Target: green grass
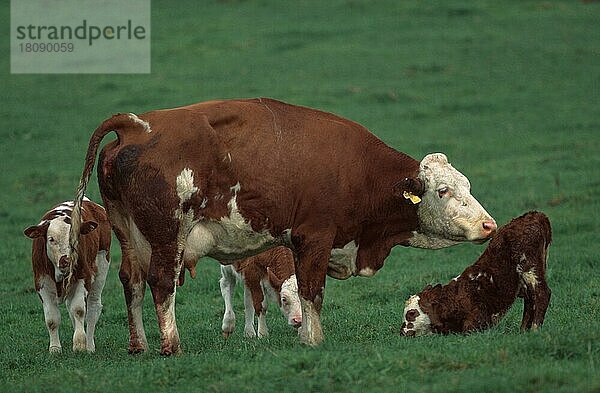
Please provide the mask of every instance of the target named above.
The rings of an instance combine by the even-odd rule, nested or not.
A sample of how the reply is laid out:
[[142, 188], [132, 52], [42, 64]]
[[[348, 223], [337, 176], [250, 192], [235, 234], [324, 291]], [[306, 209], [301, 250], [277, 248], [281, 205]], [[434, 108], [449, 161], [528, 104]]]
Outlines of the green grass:
[[[258, 391], [561, 392], [600, 392], [600, 274], [598, 235], [600, 228], [600, 5], [576, 1], [314, 1], [298, 2], [190, 1], [170, 2], [154, 0], [152, 6], [152, 73], [148, 75], [10, 75], [8, 51], [9, 10], [5, 3], [0, 11], [3, 33], [0, 84], [0, 259], [4, 263], [0, 290], [0, 390], [36, 392], [205, 391]], [[240, 337], [240, 319], [235, 335], [225, 342], [219, 333], [222, 305], [218, 287], [218, 265], [212, 260], [201, 261], [197, 280], [188, 280], [177, 296], [177, 318], [185, 354], [166, 359], [158, 356], [158, 329], [148, 293], [144, 309], [150, 352], [136, 357], [126, 354], [128, 335], [123, 294], [118, 278], [120, 252], [115, 241], [112, 266], [104, 293], [105, 309], [97, 328], [97, 353], [89, 356], [70, 352], [72, 330], [64, 311], [61, 331], [64, 353], [58, 357], [47, 354], [48, 338], [30, 270], [30, 241], [20, 233], [54, 203], [73, 197], [90, 133], [101, 121], [115, 112], [140, 112], [212, 99], [265, 96], [331, 111], [364, 124], [387, 143], [419, 159], [431, 151], [444, 151], [454, 165], [471, 179], [474, 194], [500, 224], [532, 208], [544, 211], [552, 220], [555, 240], [550, 252], [548, 282], [554, 292], [544, 327], [537, 333], [518, 333], [522, 304], [519, 300], [496, 328], [467, 336], [427, 337], [411, 340], [398, 336], [404, 299], [428, 283], [446, 282], [478, 257], [484, 246], [467, 245], [436, 251], [395, 248], [382, 271], [370, 279], [328, 280], [322, 317], [327, 341], [317, 349], [303, 347], [275, 309], [269, 314], [270, 339], [250, 340]], [[97, 184], [90, 184], [89, 197], [99, 201]], [[240, 290], [235, 297], [239, 319], [242, 305]]]

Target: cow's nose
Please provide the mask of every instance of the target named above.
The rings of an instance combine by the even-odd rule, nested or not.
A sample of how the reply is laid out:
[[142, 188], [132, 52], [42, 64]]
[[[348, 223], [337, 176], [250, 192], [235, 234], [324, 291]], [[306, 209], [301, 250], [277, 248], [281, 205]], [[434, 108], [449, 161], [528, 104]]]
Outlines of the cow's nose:
[[497, 228], [497, 223], [493, 220], [487, 220], [489, 221], [485, 221], [482, 223], [483, 231], [482, 230], [483, 234], [486, 238], [492, 235], [496, 232]]
[[296, 317], [292, 318], [292, 324], [294, 328], [299, 328], [302, 324], [302, 318], [300, 317]]
[[69, 259], [66, 255], [62, 255], [59, 261], [59, 268], [64, 269], [68, 267], [69, 267]]

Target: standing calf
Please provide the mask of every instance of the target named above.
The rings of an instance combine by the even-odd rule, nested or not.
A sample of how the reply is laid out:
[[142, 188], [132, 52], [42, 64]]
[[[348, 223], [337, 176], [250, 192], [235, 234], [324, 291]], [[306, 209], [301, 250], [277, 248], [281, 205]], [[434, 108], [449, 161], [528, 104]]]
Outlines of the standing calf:
[[294, 259], [291, 250], [285, 247], [277, 247], [255, 256], [238, 261], [231, 265], [221, 266], [220, 288], [225, 304], [225, 309], [222, 326], [223, 336], [227, 338], [233, 331], [235, 326], [235, 316], [232, 306], [232, 294], [237, 281], [241, 280], [244, 285], [245, 327], [244, 332], [246, 337], [253, 337], [257, 335], [254, 326], [254, 315], [258, 313], [258, 337], [268, 336], [265, 314], [267, 309], [267, 297], [278, 304], [288, 323], [296, 328], [300, 327], [302, 320], [302, 314], [295, 272]]
[[[95, 351], [94, 335], [95, 327], [102, 309], [101, 293], [105, 283], [109, 265], [109, 253], [111, 237], [111, 228], [104, 209], [99, 205], [85, 198], [82, 205], [81, 239], [79, 245], [79, 261], [74, 265], [69, 258], [69, 235], [73, 202], [63, 202], [44, 214], [40, 223], [23, 230], [26, 236], [33, 239], [32, 254], [32, 263], [35, 287], [43, 306], [45, 322], [50, 336], [49, 352], [61, 352], [61, 347], [58, 330], [61, 318], [58, 304], [65, 302], [74, 327], [73, 344], [73, 351]], [[87, 325], [87, 335], [83, 322]]]
[[423, 291], [410, 297], [406, 303], [401, 335], [416, 336], [432, 333], [463, 333], [476, 330], [481, 330], [496, 324], [513, 304], [517, 296], [524, 298], [524, 309], [521, 330], [536, 329], [542, 325], [551, 294], [545, 278], [548, 248], [551, 242], [551, 226], [547, 217], [541, 212], [529, 212], [515, 219], [500, 229], [478, 261], [446, 285], [427, 286]]

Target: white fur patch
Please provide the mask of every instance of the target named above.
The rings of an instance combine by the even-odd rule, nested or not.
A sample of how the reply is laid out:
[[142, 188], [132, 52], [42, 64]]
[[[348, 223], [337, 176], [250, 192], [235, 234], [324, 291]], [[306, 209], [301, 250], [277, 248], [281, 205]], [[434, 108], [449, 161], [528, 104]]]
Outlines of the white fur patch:
[[524, 282], [533, 288], [535, 288], [538, 283], [538, 279], [535, 273], [535, 271], [533, 268], [528, 271], [521, 274], [521, 276]]
[[186, 202], [190, 199], [193, 194], [198, 191], [198, 187], [193, 185], [194, 179], [192, 170], [188, 168], [184, 168], [181, 173], [177, 176], [176, 181], [176, 185], [177, 193], [181, 203]]
[[150, 127], [149, 123], [139, 118], [136, 114], [132, 113], [130, 113], [129, 112], [128, 117], [137, 124], [141, 125], [147, 133], [150, 133], [152, 131]]
[[69, 242], [69, 233], [71, 225], [70, 225], [65, 222], [66, 216], [60, 216], [51, 220], [47, 230], [46, 240], [47, 256], [54, 266], [55, 274], [55, 278], [57, 282], [61, 281], [68, 272], [68, 267], [64, 269], [59, 269], [59, 261], [62, 256], [68, 256], [70, 251]]

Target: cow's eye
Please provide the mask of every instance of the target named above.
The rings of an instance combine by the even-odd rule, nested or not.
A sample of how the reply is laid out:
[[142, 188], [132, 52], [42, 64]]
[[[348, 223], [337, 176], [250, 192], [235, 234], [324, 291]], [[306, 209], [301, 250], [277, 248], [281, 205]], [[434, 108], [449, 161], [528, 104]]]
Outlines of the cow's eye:
[[48, 237], [48, 241], [52, 243], [53, 241], [54, 243], [54, 238], [52, 237]]
[[448, 187], [443, 187], [439, 189], [438, 190], [438, 194], [440, 198], [443, 198], [448, 192]]
[[282, 297], [281, 300], [282, 304], [287, 304], [287, 299], [286, 297]]

